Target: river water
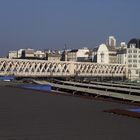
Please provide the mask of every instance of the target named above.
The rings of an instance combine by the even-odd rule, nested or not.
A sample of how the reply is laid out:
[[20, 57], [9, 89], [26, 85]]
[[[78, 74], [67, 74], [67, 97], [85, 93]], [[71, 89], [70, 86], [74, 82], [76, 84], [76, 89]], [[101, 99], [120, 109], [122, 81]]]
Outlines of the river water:
[[133, 140], [140, 140], [140, 120], [138, 119], [122, 116], [106, 113], [102, 111], [104, 110], [118, 108], [124, 109], [131, 108], [130, 106], [116, 103], [99, 101], [95, 100], [91, 100], [77, 97], [58, 95], [50, 93], [24, 89], [20, 89], [8, 87], [0, 87], [0, 140]]

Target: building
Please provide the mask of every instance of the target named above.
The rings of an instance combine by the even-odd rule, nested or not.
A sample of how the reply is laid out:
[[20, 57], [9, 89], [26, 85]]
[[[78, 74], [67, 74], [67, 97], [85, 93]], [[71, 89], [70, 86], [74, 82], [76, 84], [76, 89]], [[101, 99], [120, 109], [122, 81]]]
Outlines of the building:
[[97, 63], [97, 52], [98, 48], [94, 48], [91, 52], [91, 56], [89, 53], [89, 58], [91, 61], [92, 62]]
[[119, 46], [116, 47], [117, 53], [117, 63], [120, 64], [126, 64], [127, 62], [126, 63], [127, 59], [127, 44], [125, 42], [121, 42]]
[[127, 62], [127, 49], [123, 48], [121, 48], [117, 50], [117, 63], [120, 64], [126, 64]]
[[23, 56], [23, 51], [26, 49], [21, 49], [17, 50], [9, 51], [8, 56], [8, 58], [15, 59], [22, 58]]
[[18, 52], [16, 51], [9, 51], [8, 56], [9, 59], [16, 59], [18, 56]]
[[47, 53], [46, 56], [46, 60], [51, 61], [60, 61], [61, 59], [61, 55], [57, 53]]
[[19, 49], [17, 52], [17, 58], [22, 58], [23, 52], [25, 49]]
[[128, 78], [132, 80], [140, 80], [140, 39], [131, 39], [128, 44], [127, 51], [127, 57], [128, 73]]
[[121, 42], [120, 45], [121, 48], [127, 48], [127, 46], [126, 42]]
[[105, 45], [112, 47], [116, 47], [117, 46], [115, 37], [113, 36], [109, 36], [108, 41], [107, 39], [107, 44]]
[[108, 64], [113, 63], [117, 63], [117, 52], [115, 48], [113, 47], [108, 46], [104, 44], [102, 44], [98, 47], [97, 54], [97, 63]]
[[80, 62], [84, 62], [89, 61], [89, 49], [87, 48], [83, 48], [81, 49], [75, 49], [68, 52], [67, 53], [67, 60], [69, 61]]
[[61, 56], [61, 61], [68, 61], [67, 57], [68, 55], [68, 50], [64, 50]]
[[22, 58], [30, 58], [28, 59], [34, 58], [34, 49], [28, 49], [30, 48], [23, 50], [22, 53]]
[[38, 59], [45, 59], [46, 57], [46, 56], [45, 52], [39, 51], [35, 51], [34, 53], [34, 57]]
[[8, 58], [17, 59], [27, 58], [32, 59], [30, 58], [35, 59], [42, 59], [46, 58], [46, 56], [44, 52], [40, 51], [35, 51], [32, 49], [20, 49], [16, 51], [9, 51]]

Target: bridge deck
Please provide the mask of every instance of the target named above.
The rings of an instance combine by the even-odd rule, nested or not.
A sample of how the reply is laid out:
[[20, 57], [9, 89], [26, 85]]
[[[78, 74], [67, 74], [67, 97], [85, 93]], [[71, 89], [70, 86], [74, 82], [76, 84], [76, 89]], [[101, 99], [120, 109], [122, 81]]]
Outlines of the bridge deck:
[[93, 81], [89, 83], [92, 84], [99, 85], [110, 86], [115, 87], [128, 88], [136, 89], [140, 89], [140, 85], [135, 85], [123, 83], [113, 83], [101, 82], [97, 82]]
[[[135, 102], [140, 102], [140, 96], [125, 94], [121, 93], [117, 93], [108, 91], [103, 91], [95, 89], [91, 89], [87, 88], [78, 87], [70, 85], [65, 85], [53, 83], [49, 83], [54, 87], [59, 89], [63, 89], [70, 90], [76, 92], [82, 92], [99, 96], [103, 96], [115, 98], [120, 99], [127, 100]], [[48, 84], [48, 82], [44, 81], [35, 81], [36, 83], [41, 84]]]
[[115, 92], [126, 92], [130, 94], [137, 93], [140, 95], [140, 90], [136, 89], [132, 89], [131, 87], [131, 89], [127, 88], [116, 87], [108, 86], [98, 85], [88, 84], [75, 82], [67, 81], [57, 81], [64, 84], [70, 84], [71, 85], [83, 87], [99, 89], [102, 90], [100, 89], [107, 91], [111, 90], [112, 91], [113, 90]]

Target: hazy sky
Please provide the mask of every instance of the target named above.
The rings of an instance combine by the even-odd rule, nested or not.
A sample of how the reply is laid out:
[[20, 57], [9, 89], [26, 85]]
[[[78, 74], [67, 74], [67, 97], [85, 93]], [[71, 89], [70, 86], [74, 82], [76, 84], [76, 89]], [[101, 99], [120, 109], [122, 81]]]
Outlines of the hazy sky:
[[0, 0], [0, 55], [6, 54], [10, 50], [21, 48], [49, 49], [63, 49], [66, 42], [68, 48], [75, 48], [86, 47], [93, 48], [106, 40], [109, 35], [113, 35], [117, 38], [118, 42], [123, 41], [128, 42], [130, 39], [135, 37], [138, 38], [140, 37], [140, 0]]

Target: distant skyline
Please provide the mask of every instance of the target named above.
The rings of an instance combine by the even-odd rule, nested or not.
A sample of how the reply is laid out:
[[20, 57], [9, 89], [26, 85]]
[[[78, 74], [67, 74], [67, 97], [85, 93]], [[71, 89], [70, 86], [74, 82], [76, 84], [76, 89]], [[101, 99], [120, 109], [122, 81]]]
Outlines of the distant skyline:
[[140, 0], [0, 0], [0, 55], [6, 55], [9, 50], [14, 50], [22, 48], [45, 49], [64, 49], [64, 44], [67, 44], [67, 48], [77, 48], [86, 47], [93, 48], [102, 43], [105, 43], [108, 36], [112, 35], [117, 39], [117, 43], [124, 41], [127, 43], [132, 38], [140, 38], [140, 32], [139, 28], [140, 24], [140, 20], [139, 16], [140, 10], [139, 6], [140, 4]]

